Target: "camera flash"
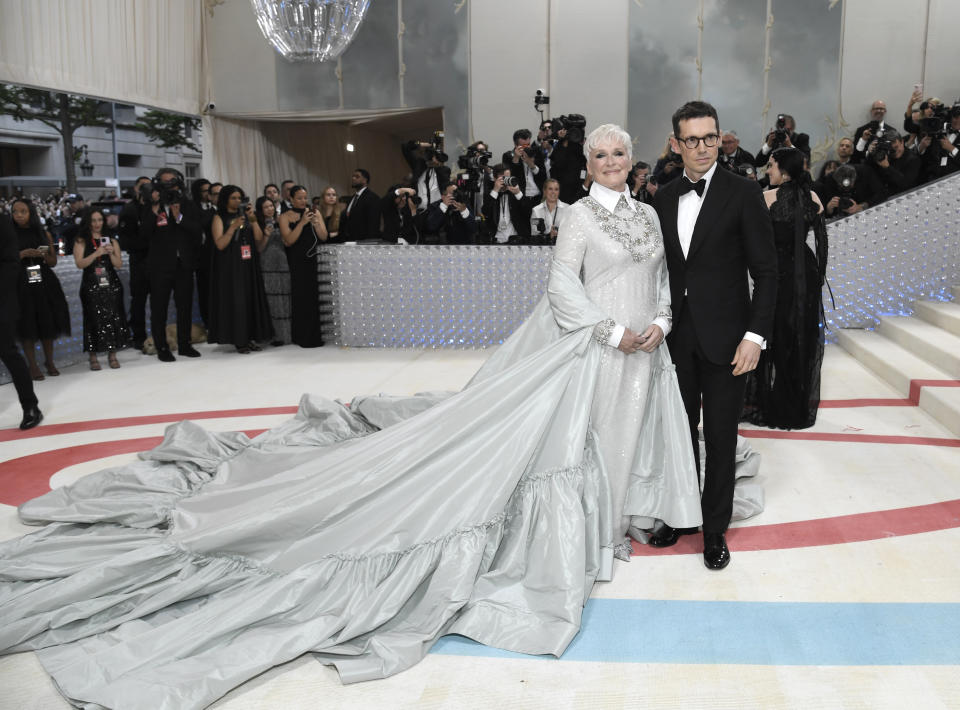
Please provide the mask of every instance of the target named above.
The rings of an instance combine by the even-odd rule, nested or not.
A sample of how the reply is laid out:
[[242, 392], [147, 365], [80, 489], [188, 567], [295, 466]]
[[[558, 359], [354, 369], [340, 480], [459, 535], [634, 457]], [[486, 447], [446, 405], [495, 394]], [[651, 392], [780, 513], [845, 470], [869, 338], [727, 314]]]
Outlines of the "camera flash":
[[346, 147], [347, 152], [354, 152], [354, 146], [352, 143], [348, 143], [347, 142]]

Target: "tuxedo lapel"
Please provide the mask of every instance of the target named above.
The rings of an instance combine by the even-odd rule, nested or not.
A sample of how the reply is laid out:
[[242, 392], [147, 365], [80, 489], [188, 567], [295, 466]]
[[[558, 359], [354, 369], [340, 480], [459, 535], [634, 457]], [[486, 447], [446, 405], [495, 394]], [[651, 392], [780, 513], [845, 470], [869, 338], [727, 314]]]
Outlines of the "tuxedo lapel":
[[699, 247], [703, 244], [711, 229], [716, 223], [725, 206], [730, 190], [729, 176], [724, 169], [718, 166], [711, 181], [699, 213], [692, 236], [687, 258], [691, 259]]
[[683, 260], [684, 256], [680, 243], [677, 226], [677, 220], [679, 193], [677, 186], [678, 180], [675, 180], [664, 189], [663, 204], [663, 214], [659, 215], [666, 250], [671, 250], [678, 259]]

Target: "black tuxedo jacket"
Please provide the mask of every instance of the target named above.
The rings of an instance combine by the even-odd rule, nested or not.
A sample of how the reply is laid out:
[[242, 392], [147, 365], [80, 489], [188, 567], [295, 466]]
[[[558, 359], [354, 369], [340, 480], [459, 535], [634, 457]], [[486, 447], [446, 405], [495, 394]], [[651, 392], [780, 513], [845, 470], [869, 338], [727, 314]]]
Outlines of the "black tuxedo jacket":
[[340, 238], [345, 241], [365, 239], [380, 239], [381, 203], [380, 197], [367, 187], [359, 197], [349, 212], [345, 209], [341, 215], [340, 230]]
[[[718, 167], [715, 171], [697, 219], [687, 257], [683, 255], [677, 228], [677, 212], [681, 179], [674, 180], [659, 188], [654, 198], [654, 205], [661, 221], [671, 288], [672, 309], [676, 318], [686, 305], [703, 351], [711, 363], [729, 364], [744, 334], [749, 331], [768, 339], [772, 331], [777, 291], [777, 257], [771, 220], [758, 184]], [[754, 279], [753, 297], [751, 301], [747, 273]]]
[[[425, 159], [416, 151], [412, 149], [408, 143], [402, 143], [401, 148], [402, 153], [411, 170], [412, 178], [412, 187], [418, 190], [418, 184], [421, 178], [428, 168], [430, 169]], [[442, 165], [432, 169], [436, 171], [438, 186], [441, 194], [450, 182], [451, 178], [451, 169], [444, 165]], [[422, 205], [423, 209], [426, 209], [427, 205]]]
[[501, 214], [501, 201], [507, 201], [510, 218], [516, 236], [530, 237], [530, 208], [527, 199], [522, 197], [518, 199], [510, 191], [504, 191], [496, 198], [491, 197], [489, 189], [484, 195], [483, 206], [483, 233], [486, 238], [492, 239], [497, 231]]
[[142, 241], [149, 246], [148, 267], [152, 273], [172, 274], [179, 268], [192, 270], [197, 267], [203, 237], [202, 216], [192, 201], [184, 198], [180, 205], [182, 219], [179, 224], [168, 216], [166, 225], [158, 225], [159, 214], [154, 214], [150, 206], [141, 205], [139, 229]]

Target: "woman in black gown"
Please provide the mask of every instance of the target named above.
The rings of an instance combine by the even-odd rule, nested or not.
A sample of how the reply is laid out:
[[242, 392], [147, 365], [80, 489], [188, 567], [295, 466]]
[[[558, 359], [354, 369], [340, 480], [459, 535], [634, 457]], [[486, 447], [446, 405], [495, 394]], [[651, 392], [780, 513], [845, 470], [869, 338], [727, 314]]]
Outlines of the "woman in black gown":
[[[811, 427], [815, 422], [820, 399], [820, 372], [824, 348], [824, 316], [821, 293], [825, 278], [828, 246], [821, 202], [812, 188], [810, 177], [804, 169], [804, 155], [797, 148], [780, 148], [771, 153], [767, 169], [772, 189], [764, 193], [773, 223], [778, 259], [778, 290], [773, 333], [748, 384], [743, 419], [761, 426], [784, 429], [801, 429]], [[815, 252], [807, 244], [807, 234], [813, 230]]]
[[21, 265], [18, 288], [19, 313], [16, 328], [33, 380], [44, 380], [44, 375], [37, 364], [35, 349], [37, 340], [41, 341], [45, 359], [45, 367], [48, 375], [55, 376], [60, 374], [54, 363], [53, 341], [62, 336], [70, 336], [71, 330], [69, 308], [61, 284], [53, 268], [57, 263], [57, 253], [51, 236], [42, 226], [36, 209], [32, 203], [22, 198], [17, 198], [11, 204], [13, 226], [17, 241]]
[[291, 341], [302, 347], [317, 347], [323, 345], [320, 323], [317, 272], [317, 251], [321, 242], [326, 241], [328, 234], [320, 211], [307, 209], [308, 198], [306, 188], [298, 185], [291, 188], [290, 197], [293, 207], [282, 214], [279, 223], [290, 272], [291, 310]]
[[84, 214], [74, 248], [74, 258], [76, 266], [83, 270], [80, 292], [80, 298], [83, 310], [84, 351], [88, 352], [90, 369], [96, 371], [102, 369], [97, 357], [98, 352], [107, 352], [109, 366], [113, 369], [120, 368], [116, 352], [126, 346], [129, 340], [129, 330], [124, 308], [123, 287], [116, 269], [122, 268], [122, 255], [118, 241], [104, 234], [105, 216], [101, 209], [92, 208]]
[[260, 253], [267, 244], [255, 215], [253, 205], [245, 201], [242, 189], [234, 185], [225, 185], [219, 193], [217, 213], [212, 219], [211, 230], [215, 247], [211, 271], [210, 321], [207, 340], [212, 343], [233, 344], [239, 353], [261, 350], [259, 342], [271, 340], [273, 333], [269, 309], [260, 268]]

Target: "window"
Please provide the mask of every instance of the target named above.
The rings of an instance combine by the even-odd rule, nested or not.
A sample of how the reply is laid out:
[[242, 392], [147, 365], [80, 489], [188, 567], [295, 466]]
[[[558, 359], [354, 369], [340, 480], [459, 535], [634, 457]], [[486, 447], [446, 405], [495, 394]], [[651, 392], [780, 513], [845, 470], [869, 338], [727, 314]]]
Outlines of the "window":
[[136, 154], [117, 153], [118, 167], [126, 167], [131, 168], [140, 166], [141, 156]]
[[185, 178], [189, 179], [193, 179], [198, 177], [198, 172], [199, 164], [193, 163], [185, 163], [185, 168], [184, 170]]

